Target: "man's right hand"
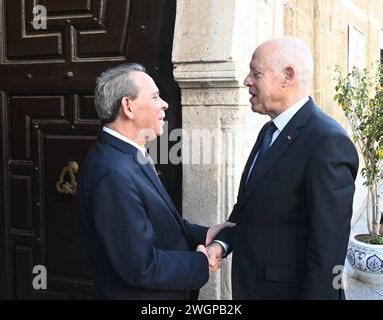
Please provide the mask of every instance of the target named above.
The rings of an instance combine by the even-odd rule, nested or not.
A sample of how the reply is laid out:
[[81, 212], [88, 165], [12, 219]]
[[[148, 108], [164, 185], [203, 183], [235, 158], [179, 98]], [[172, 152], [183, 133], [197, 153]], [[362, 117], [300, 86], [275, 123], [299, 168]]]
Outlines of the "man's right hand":
[[207, 248], [203, 245], [198, 245], [196, 251], [198, 251], [204, 253], [208, 259], [209, 263], [209, 272], [212, 273], [216, 272], [220, 267], [222, 258], [223, 250], [222, 246], [216, 243], [214, 243]]
[[223, 249], [221, 245], [217, 243], [213, 243], [206, 248], [209, 259], [209, 270], [212, 272], [216, 272], [221, 266], [222, 259], [223, 253]]

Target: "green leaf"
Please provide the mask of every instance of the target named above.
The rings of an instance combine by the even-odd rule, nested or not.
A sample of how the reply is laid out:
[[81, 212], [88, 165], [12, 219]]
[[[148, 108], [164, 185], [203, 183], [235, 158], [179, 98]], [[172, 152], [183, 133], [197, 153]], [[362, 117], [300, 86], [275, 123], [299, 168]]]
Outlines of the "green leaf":
[[382, 245], [383, 243], [383, 237], [379, 235], [375, 235], [377, 236], [370, 241], [371, 244]]

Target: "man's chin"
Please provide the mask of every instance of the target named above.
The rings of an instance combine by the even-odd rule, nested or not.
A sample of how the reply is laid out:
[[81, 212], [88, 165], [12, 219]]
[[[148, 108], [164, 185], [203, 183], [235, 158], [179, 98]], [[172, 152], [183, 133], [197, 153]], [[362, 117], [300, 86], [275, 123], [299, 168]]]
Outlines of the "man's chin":
[[148, 140], [154, 140], [158, 137], [162, 135], [163, 135], [164, 131], [165, 130], [161, 129], [159, 130], [148, 136], [147, 135]]
[[147, 136], [145, 137], [146, 139], [146, 141], [150, 141], [154, 140], [159, 136], [163, 133], [157, 135], [153, 135]]
[[251, 107], [251, 109], [253, 112], [260, 113], [260, 109], [258, 104], [252, 104]]
[[266, 114], [265, 110], [263, 106], [264, 105], [258, 104], [252, 104], [251, 106], [251, 110], [256, 113], [258, 113], [264, 115]]

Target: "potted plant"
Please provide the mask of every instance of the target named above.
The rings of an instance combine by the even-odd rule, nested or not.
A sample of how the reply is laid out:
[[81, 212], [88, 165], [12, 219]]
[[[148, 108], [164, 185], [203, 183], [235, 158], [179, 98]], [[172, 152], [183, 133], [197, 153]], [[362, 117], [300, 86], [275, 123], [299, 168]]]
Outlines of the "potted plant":
[[[334, 99], [342, 108], [349, 122], [352, 131], [353, 139], [359, 150], [363, 163], [361, 172], [367, 191], [367, 224], [368, 234], [360, 234], [350, 238], [347, 256], [349, 262], [353, 267], [358, 277], [363, 281], [376, 283], [383, 282], [383, 238], [379, 233], [382, 213], [380, 209], [379, 188], [382, 180], [383, 146], [383, 90], [381, 82], [382, 64], [371, 64], [370, 70], [366, 69], [360, 70], [355, 67], [345, 76], [338, 65], [336, 69], [336, 94]], [[376, 279], [375, 275], [379, 275], [381, 279]]]

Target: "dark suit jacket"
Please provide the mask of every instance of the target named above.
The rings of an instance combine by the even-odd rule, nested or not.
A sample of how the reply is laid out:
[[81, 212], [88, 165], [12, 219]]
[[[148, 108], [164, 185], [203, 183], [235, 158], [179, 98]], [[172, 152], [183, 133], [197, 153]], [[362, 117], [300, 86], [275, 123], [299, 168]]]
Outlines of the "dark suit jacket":
[[[355, 147], [339, 124], [319, 110], [311, 99], [295, 114], [274, 142], [265, 156], [255, 167], [253, 174], [245, 187], [245, 181], [250, 164], [249, 160], [242, 176], [238, 197], [229, 220], [238, 224], [235, 228], [224, 230], [217, 238], [228, 242], [233, 251], [232, 264], [232, 287], [234, 299], [342, 299], [344, 290], [333, 289], [333, 281], [338, 284], [335, 278], [340, 272], [332, 269], [336, 266], [344, 264], [350, 229], [353, 198], [355, 187], [354, 182], [358, 168], [358, 157]], [[257, 151], [260, 141], [256, 142], [251, 155]]]
[[188, 223], [180, 217], [169, 196], [154, 171], [149, 164], [142, 165], [137, 157], [138, 149], [103, 131], [97, 142], [92, 146], [82, 164], [80, 171], [77, 198], [83, 221], [86, 243], [90, 256], [98, 299], [189, 299], [192, 290], [201, 288], [208, 280], [209, 273], [207, 257], [202, 253], [194, 251], [198, 244], [205, 244], [207, 228]]

